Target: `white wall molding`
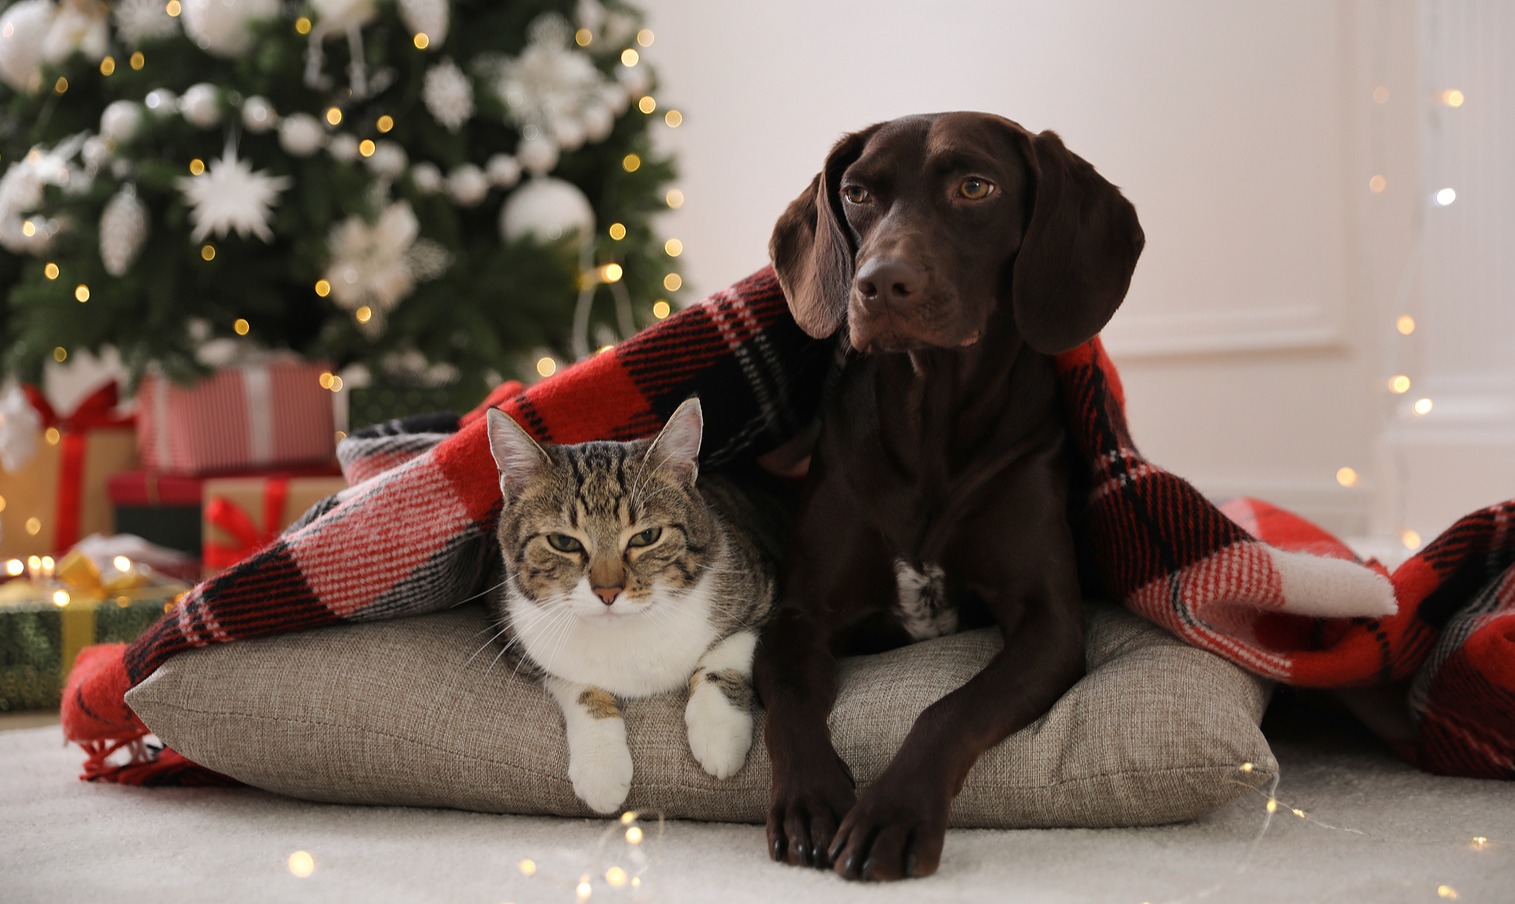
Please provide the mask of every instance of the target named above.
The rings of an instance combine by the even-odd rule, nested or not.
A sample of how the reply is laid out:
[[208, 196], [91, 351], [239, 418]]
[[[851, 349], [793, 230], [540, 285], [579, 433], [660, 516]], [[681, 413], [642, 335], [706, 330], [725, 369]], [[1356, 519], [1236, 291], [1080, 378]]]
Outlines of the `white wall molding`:
[[1281, 350], [1301, 350], [1340, 347], [1346, 343], [1345, 318], [1345, 299], [1333, 305], [1322, 299], [1311, 305], [1221, 310], [1198, 313], [1142, 313], [1139, 300], [1112, 322], [1102, 337], [1114, 354], [1131, 359]]

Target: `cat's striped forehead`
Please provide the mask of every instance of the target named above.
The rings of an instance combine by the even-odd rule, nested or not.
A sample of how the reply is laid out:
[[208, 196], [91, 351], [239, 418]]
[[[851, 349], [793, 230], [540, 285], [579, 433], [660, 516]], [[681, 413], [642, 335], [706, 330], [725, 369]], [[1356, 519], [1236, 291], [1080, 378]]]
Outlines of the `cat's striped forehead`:
[[565, 476], [571, 475], [571, 485], [576, 489], [573, 509], [589, 517], [610, 517], [633, 520], [639, 516], [637, 510], [653, 489], [666, 484], [647, 462], [648, 442], [619, 443], [601, 441], [556, 448], [553, 458]]

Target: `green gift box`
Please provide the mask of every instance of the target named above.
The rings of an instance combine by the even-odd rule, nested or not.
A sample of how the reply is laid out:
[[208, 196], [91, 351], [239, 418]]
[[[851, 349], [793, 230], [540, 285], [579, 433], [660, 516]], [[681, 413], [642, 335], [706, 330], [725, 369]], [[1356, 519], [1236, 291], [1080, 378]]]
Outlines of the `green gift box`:
[[0, 584], [0, 712], [58, 708], [63, 684], [79, 651], [90, 644], [132, 641], [170, 608], [184, 588], [178, 584], [145, 587], [99, 596], [75, 595], [57, 585], [34, 585], [23, 579]]

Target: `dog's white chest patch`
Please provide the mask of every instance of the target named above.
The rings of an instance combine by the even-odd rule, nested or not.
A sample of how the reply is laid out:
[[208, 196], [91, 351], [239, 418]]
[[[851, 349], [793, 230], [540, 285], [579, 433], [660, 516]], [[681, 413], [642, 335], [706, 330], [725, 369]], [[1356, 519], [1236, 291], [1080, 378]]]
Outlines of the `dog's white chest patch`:
[[958, 611], [947, 598], [943, 569], [939, 565], [927, 564], [922, 572], [901, 559], [896, 559], [894, 567], [899, 598], [898, 611], [903, 626], [912, 639], [917, 641], [954, 633], [958, 626]]

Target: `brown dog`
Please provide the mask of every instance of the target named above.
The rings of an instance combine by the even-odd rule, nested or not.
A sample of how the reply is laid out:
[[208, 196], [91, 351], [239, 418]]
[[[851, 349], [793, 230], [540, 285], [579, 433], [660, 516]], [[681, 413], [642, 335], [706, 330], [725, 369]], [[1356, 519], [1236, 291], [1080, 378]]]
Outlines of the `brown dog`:
[[[817, 338], [839, 333], [852, 349], [837, 388], [827, 401], [785, 575], [781, 605], [759, 640], [754, 680], [767, 712], [765, 736], [774, 769], [768, 837], [774, 860], [828, 867], [849, 878], [888, 879], [931, 874], [938, 866], [951, 802], [980, 753], [1043, 714], [1084, 672], [1084, 647], [1079, 588], [1067, 510], [1068, 474], [1052, 356], [1094, 337], [1122, 301], [1144, 240], [1133, 206], [1053, 133], [1031, 134], [1013, 122], [984, 114], [952, 113], [893, 120], [847, 136], [836, 145], [811, 185], [780, 217], [769, 248], [797, 323]], [[829, 739], [827, 718], [836, 696], [835, 655], [886, 649], [966, 627], [993, 624], [1003, 633], [1004, 648], [977, 676], [924, 711], [887, 769], [859, 794]]]

